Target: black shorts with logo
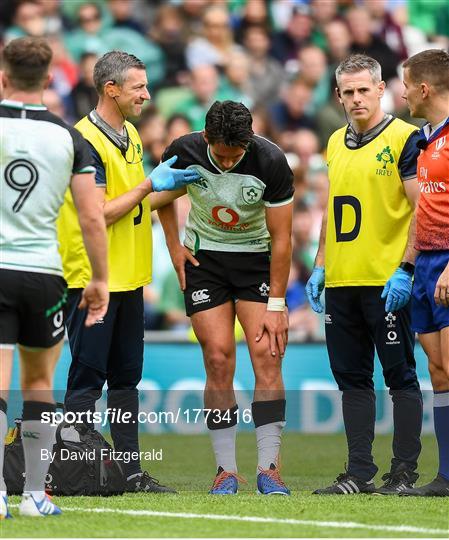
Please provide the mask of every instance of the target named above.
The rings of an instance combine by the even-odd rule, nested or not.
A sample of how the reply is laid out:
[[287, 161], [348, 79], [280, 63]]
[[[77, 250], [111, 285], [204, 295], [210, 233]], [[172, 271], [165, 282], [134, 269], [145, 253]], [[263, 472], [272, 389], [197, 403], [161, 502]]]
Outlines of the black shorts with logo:
[[230, 300], [234, 301], [238, 299], [263, 303], [267, 303], [269, 294], [270, 262], [270, 252], [224, 252], [204, 250], [199, 250], [195, 256], [200, 264], [197, 268], [187, 260], [185, 269], [186, 275], [186, 289], [184, 293], [186, 312], [188, 316], [223, 304]]
[[60, 276], [42, 273], [0, 269], [0, 345], [14, 345], [18, 343], [24, 346], [36, 348], [48, 348], [54, 346], [64, 337], [65, 323], [65, 306], [67, 295], [67, 286], [65, 280]]

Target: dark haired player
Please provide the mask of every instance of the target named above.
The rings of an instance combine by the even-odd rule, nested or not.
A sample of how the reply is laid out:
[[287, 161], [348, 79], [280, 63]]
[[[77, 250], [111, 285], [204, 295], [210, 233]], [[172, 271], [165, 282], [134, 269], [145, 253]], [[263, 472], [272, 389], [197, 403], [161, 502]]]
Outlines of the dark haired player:
[[[282, 152], [275, 144], [253, 133], [251, 113], [243, 104], [230, 101], [214, 102], [207, 114], [204, 132], [194, 132], [175, 140], [165, 151], [163, 160], [178, 155], [177, 167], [194, 168], [202, 177], [186, 188], [192, 206], [186, 226], [184, 247], [180, 243], [172, 204], [159, 210], [171, 256], [184, 292], [186, 309], [202, 349], [207, 377], [204, 396], [206, 409], [213, 410], [206, 418], [217, 463], [217, 474], [210, 494], [234, 494], [238, 489], [235, 441], [239, 414], [233, 387], [236, 357], [234, 326], [236, 315], [244, 330], [255, 376], [255, 386], [252, 413], [256, 429], [258, 452], [257, 486], [260, 493], [289, 495], [289, 491], [281, 479], [277, 465], [282, 431], [285, 421], [285, 396], [281, 370], [281, 365], [287, 343], [288, 319], [285, 304], [285, 296], [291, 258], [291, 229], [293, 190], [292, 173]], [[192, 252], [199, 264], [189, 261]]]

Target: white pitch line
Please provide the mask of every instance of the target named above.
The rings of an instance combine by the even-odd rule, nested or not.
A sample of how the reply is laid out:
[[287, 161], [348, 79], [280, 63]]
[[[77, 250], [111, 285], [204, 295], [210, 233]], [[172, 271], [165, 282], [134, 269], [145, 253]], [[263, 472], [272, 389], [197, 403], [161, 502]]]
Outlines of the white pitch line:
[[428, 534], [443, 535], [449, 534], [449, 529], [438, 529], [426, 528], [404, 525], [395, 526], [393, 525], [373, 525], [354, 522], [323, 521], [303, 520], [284, 518], [270, 518], [255, 516], [244, 516], [212, 514], [203, 514], [151, 511], [149, 510], [125, 510], [106, 508], [92, 508], [88, 509], [84, 508], [68, 507], [62, 507], [63, 511], [89, 512], [92, 513], [115, 513], [136, 516], [166, 517], [171, 518], [194, 519], [204, 519], [224, 521], [233, 521], [298, 525], [333, 528], [360, 529], [395, 532], [404, 532]]

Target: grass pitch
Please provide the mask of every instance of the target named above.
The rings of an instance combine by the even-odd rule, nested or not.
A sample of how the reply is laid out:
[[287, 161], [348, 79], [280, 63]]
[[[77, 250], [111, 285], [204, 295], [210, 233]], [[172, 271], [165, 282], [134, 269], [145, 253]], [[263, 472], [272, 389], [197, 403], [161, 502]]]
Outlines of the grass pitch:
[[[129, 494], [118, 497], [55, 497], [55, 501], [65, 512], [60, 517], [26, 518], [18, 516], [18, 497], [11, 497], [13, 519], [0, 522], [0, 537], [276, 537], [449, 537], [449, 504], [447, 499], [431, 499], [386, 497], [369, 495], [320, 497], [311, 495], [311, 490], [329, 484], [344, 467], [346, 448], [344, 435], [304, 435], [285, 433], [283, 439], [282, 462], [283, 478], [292, 491], [292, 497], [264, 497], [255, 494], [256, 447], [254, 434], [240, 433], [238, 437], [238, 460], [240, 472], [249, 482], [241, 485], [238, 496], [216, 497], [206, 495], [214, 475], [214, 461], [208, 436], [156, 435], [142, 436], [141, 443], [142, 450], [163, 449], [163, 460], [159, 462], [147, 462], [149, 473], [179, 490], [179, 495], [151, 495]], [[421, 474], [420, 484], [433, 478], [436, 471], [437, 452], [433, 437], [424, 437], [419, 470]], [[376, 483], [381, 484], [380, 476], [389, 469], [389, 460], [391, 453], [391, 436], [377, 436], [374, 454], [380, 468]]]

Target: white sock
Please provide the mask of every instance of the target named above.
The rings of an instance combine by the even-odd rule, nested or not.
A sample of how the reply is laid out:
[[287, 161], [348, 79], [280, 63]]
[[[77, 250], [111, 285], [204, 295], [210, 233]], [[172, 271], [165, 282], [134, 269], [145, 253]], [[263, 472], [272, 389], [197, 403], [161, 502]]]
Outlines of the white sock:
[[24, 495], [28, 495], [27, 494], [31, 495], [36, 502], [40, 502], [45, 496], [45, 492], [43, 491], [24, 491]]
[[49, 466], [49, 460], [41, 458], [42, 450], [47, 450], [47, 452], [52, 451], [55, 438], [56, 426], [43, 423], [39, 420], [24, 420], [22, 423], [22, 432], [26, 477], [25, 481], [24, 492], [37, 493], [44, 493], [45, 487], [45, 478], [47, 474]]
[[6, 486], [4, 480], [3, 474], [4, 460], [4, 454], [5, 448], [4, 441], [8, 431], [7, 417], [4, 411], [0, 409], [0, 491], [4, 497], [6, 494]]
[[228, 472], [237, 472], [236, 455], [236, 439], [237, 425], [226, 428], [213, 430], [209, 430], [216, 459], [217, 467], [221, 467]]
[[[264, 470], [269, 469], [271, 464], [277, 464], [281, 443], [281, 437], [283, 428], [285, 424], [284, 420], [260, 426], [256, 428], [256, 432], [258, 456], [258, 466]], [[259, 469], [256, 473], [260, 473]]]

